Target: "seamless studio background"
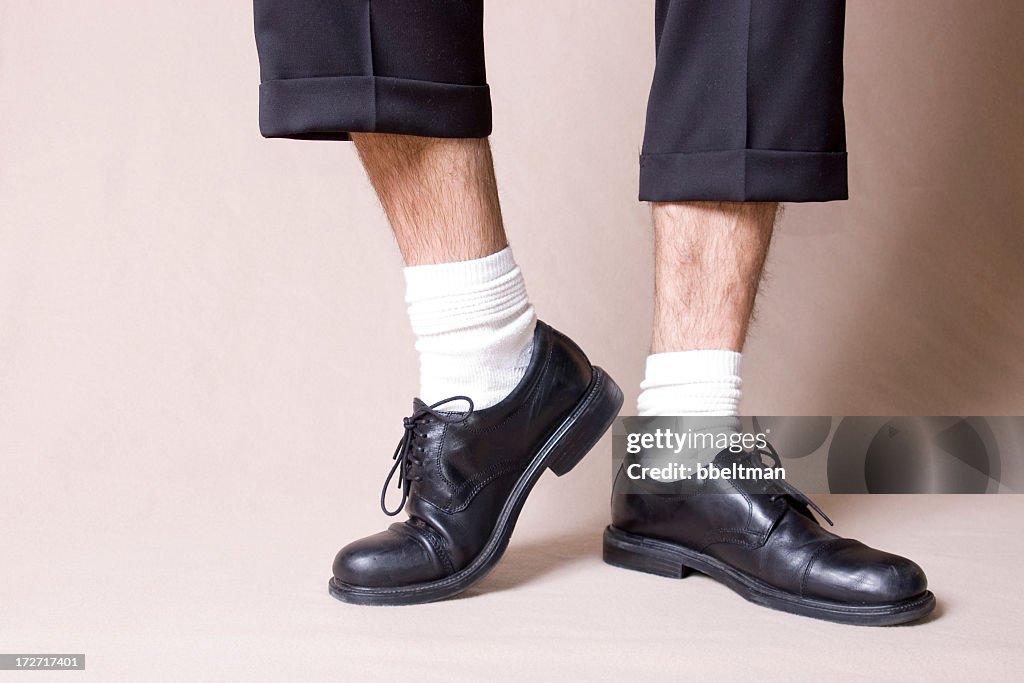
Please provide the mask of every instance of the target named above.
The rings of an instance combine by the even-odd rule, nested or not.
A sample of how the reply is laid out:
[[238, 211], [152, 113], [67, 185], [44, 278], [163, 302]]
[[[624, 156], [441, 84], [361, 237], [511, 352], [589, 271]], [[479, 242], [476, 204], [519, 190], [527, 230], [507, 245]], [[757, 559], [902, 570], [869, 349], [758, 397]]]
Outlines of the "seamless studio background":
[[[528, 505], [503, 565], [467, 597], [421, 608], [361, 609], [338, 604], [325, 593], [330, 561], [343, 542], [385, 526], [376, 501], [416, 385], [416, 361], [404, 312], [398, 252], [352, 148], [344, 143], [264, 141], [257, 132], [258, 66], [246, 2], [70, 2], [3, 0], [0, 9], [0, 534], [0, 652], [86, 652], [88, 677], [311, 679], [415, 674], [429, 681], [458, 662], [467, 675], [620, 677], [639, 669], [658, 676], [705, 672], [785, 678], [801, 668], [825, 676], [1008, 674], [1021, 617], [1012, 560], [1024, 551], [1020, 536], [1005, 529], [1022, 511], [1016, 496], [826, 498], [821, 502], [845, 533], [913, 557], [927, 569], [940, 602], [940, 617], [919, 627], [876, 631], [824, 624], [759, 610], [702, 578], [676, 583], [607, 568], [598, 559], [611, 479], [607, 439], [569, 478], [543, 480]], [[747, 414], [1019, 414], [1023, 407], [1024, 179], [1022, 4], [1009, 0], [850, 0], [847, 19], [846, 94], [852, 200], [786, 208], [744, 363]], [[622, 385], [632, 411], [649, 339], [652, 252], [647, 207], [636, 203], [636, 168], [653, 57], [653, 2], [493, 1], [487, 5], [488, 68], [494, 103], [494, 153], [509, 234], [540, 317], [572, 335]], [[738, 632], [780, 633], [787, 642], [750, 638], [741, 652], [730, 646]], [[1002, 561], [980, 570], [998, 542]], [[879, 646], [901, 654], [881, 662]]]

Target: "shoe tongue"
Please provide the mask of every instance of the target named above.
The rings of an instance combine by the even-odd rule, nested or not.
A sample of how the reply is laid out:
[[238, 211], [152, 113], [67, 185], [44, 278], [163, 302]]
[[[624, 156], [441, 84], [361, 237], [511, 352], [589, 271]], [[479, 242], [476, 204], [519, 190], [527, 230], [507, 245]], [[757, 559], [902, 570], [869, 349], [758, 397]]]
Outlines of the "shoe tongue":
[[427, 404], [419, 398], [414, 398], [413, 403], [413, 414], [421, 409], [426, 407]]
[[742, 452], [740, 453], [735, 453], [727, 448], [719, 452], [713, 461], [716, 466], [723, 467], [737, 463], [743, 460], [747, 454]]

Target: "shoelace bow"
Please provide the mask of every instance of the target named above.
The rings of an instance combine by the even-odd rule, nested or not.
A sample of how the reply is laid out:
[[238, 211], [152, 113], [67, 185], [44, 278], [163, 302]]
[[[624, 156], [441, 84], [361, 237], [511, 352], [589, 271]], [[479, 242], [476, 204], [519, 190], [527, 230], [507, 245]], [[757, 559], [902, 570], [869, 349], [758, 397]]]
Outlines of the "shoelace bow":
[[[824, 513], [822, 509], [803, 493], [790, 484], [784, 479], [779, 479], [771, 482], [783, 489], [783, 492], [772, 494], [771, 499], [773, 501], [788, 495], [812, 509], [831, 526], [835, 526], [832, 520]], [[761, 455], [767, 455], [772, 459], [775, 467], [782, 467], [781, 459], [775, 448], [769, 443], [767, 443], [767, 450], [759, 448], [755, 448], [750, 454], [756, 455], [762, 466], [769, 467], [759, 459]]]
[[[412, 482], [421, 480], [421, 476], [412, 474], [413, 468], [422, 465], [423, 447], [418, 440], [427, 435], [417, 431], [420, 424], [429, 416], [448, 424], [463, 422], [471, 416], [474, 410], [473, 400], [465, 396], [454, 396], [417, 409], [412, 415], [403, 419], [405, 431], [395, 450], [393, 457], [394, 463], [382, 488], [380, 502], [382, 511], [389, 516], [395, 516], [403, 510], [408, 499], [409, 490]], [[389, 510], [386, 503], [386, 492], [396, 473], [398, 474], [398, 487], [403, 491], [399, 506], [393, 510]], [[469, 406], [468, 410], [455, 412], [437, 410], [441, 405], [457, 401], [465, 401]]]

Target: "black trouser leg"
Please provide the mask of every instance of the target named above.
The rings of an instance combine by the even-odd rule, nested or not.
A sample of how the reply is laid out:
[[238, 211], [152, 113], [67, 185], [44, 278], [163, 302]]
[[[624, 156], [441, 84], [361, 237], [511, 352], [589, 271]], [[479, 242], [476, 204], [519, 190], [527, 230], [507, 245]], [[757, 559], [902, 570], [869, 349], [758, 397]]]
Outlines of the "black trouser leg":
[[299, 2], [280, 0], [254, 0], [255, 30], [261, 69], [260, 104], [260, 129], [263, 136], [309, 139], [348, 139], [348, 132], [385, 132], [438, 137], [485, 137], [491, 130], [490, 96], [485, 74], [482, 27], [483, 15], [482, 0], [326, 0]]
[[641, 161], [640, 200], [651, 201], [719, 200], [728, 201], [822, 201], [848, 198], [843, 101], [843, 51], [845, 0], [658, 0], [656, 11], [657, 62], [648, 105], [647, 121]]
[[[847, 198], [845, 131], [842, 100], [845, 0], [657, 0], [656, 13], [657, 64], [650, 94], [640, 173], [641, 201], [822, 201]], [[484, 137], [491, 129], [490, 99], [484, 65], [482, 0], [336, 0], [296, 3], [279, 0], [254, 0], [256, 35], [261, 67], [260, 128], [264, 136], [315, 139], [347, 139], [349, 131], [383, 132], [442, 137]]]

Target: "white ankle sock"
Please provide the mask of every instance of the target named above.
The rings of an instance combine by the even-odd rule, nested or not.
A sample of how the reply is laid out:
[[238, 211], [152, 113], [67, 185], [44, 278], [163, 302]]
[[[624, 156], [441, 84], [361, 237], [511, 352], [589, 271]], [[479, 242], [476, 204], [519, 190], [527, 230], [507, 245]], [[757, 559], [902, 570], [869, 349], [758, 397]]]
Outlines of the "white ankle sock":
[[537, 319], [528, 297], [520, 268], [516, 265], [510, 247], [484, 258], [451, 263], [406, 267], [404, 271], [406, 283], [406, 302], [420, 360], [420, 398], [429, 404], [456, 395], [470, 396], [478, 409], [496, 405], [511, 392], [523, 377], [532, 353], [532, 341]]
[[739, 375], [741, 358], [741, 353], [725, 350], [694, 350], [688, 351], [660, 353], [649, 355], [646, 362], [646, 371], [637, 403], [639, 416], [694, 415], [723, 416], [738, 416], [742, 382]]
[[[739, 410], [742, 382], [739, 376], [741, 353], [725, 350], [695, 350], [652, 354], [647, 357], [645, 378], [641, 383], [641, 392], [638, 398], [638, 416], [689, 416], [677, 425], [696, 434], [705, 433], [718, 440], [720, 435], [737, 433], [740, 429]], [[708, 465], [722, 449], [718, 445], [685, 449], [671, 455], [655, 452], [646, 455], [645, 464], [660, 467], [673, 463], [694, 468], [699, 464]]]

